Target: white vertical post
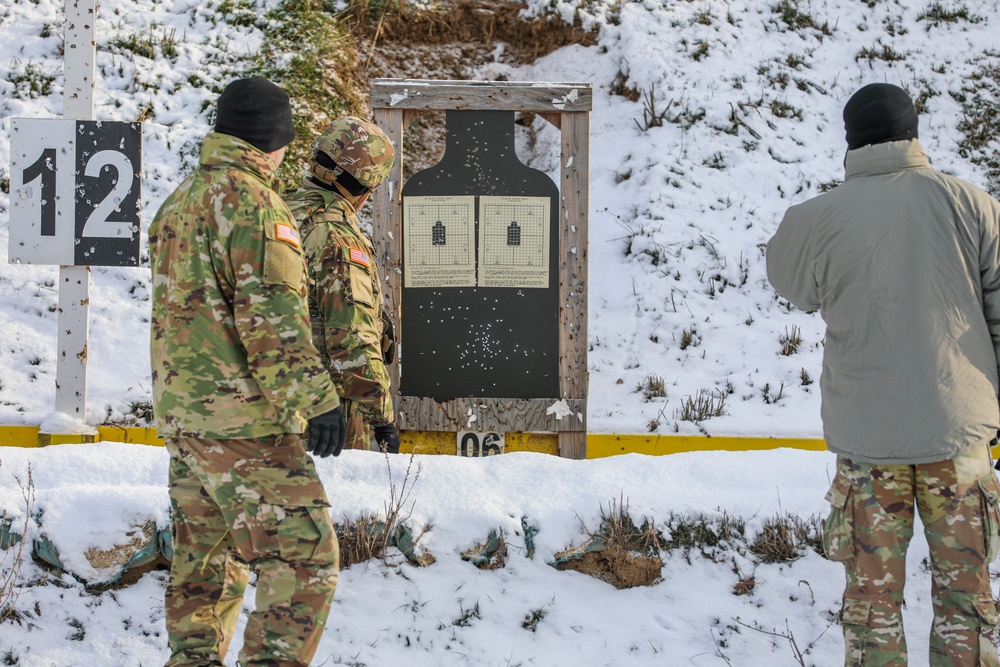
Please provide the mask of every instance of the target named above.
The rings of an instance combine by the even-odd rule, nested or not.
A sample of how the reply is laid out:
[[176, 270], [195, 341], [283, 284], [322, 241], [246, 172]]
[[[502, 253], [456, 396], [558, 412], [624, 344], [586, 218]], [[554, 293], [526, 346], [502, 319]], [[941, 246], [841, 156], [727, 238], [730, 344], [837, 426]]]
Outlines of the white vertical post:
[[[82, 421], [86, 421], [87, 371], [89, 326], [90, 266], [60, 266], [58, 308], [58, 335], [55, 410]], [[94, 120], [94, 91], [96, 71], [96, 0], [65, 0], [64, 56], [64, 118], [79, 120]]]

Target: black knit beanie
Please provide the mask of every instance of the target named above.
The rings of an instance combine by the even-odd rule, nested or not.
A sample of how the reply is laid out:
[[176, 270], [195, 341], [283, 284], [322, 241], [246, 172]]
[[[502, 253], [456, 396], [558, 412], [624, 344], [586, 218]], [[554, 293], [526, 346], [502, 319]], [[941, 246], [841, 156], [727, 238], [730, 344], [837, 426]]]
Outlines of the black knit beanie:
[[916, 108], [908, 94], [898, 86], [884, 83], [876, 83], [864, 86], [851, 97], [845, 106], [843, 111], [848, 149], [852, 150], [868, 145], [908, 139], [915, 139], [918, 135], [918, 120]]
[[229, 83], [218, 99], [216, 117], [215, 132], [232, 135], [244, 140], [266, 153], [270, 153], [289, 144], [295, 136], [289, 97], [280, 87], [262, 77], [257, 76], [238, 80]]

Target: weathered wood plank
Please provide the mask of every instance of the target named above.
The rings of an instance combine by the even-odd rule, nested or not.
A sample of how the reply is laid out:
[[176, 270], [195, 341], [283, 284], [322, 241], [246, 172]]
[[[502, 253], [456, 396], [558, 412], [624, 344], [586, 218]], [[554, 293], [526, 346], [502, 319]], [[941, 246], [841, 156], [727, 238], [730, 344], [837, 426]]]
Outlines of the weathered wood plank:
[[[374, 109], [374, 121], [390, 139], [397, 152], [389, 178], [372, 194], [373, 216], [373, 240], [377, 261], [381, 270], [386, 307], [394, 321], [397, 341], [401, 341], [403, 324], [400, 317], [402, 265], [402, 209], [401, 192], [402, 186], [404, 114], [404, 110]], [[394, 396], [398, 394], [400, 366], [398, 361], [388, 366], [391, 382], [391, 392]]]
[[560, 457], [577, 460], [581, 460], [586, 458], [586, 452], [587, 448], [586, 444], [587, 436], [587, 432], [571, 432], [563, 431], [558, 434], [558, 445]]
[[545, 432], [584, 431], [586, 422], [585, 399], [573, 398], [561, 399], [461, 398], [439, 403], [428, 397], [397, 396], [398, 426], [403, 430], [456, 431], [462, 430], [516, 432]]
[[591, 83], [505, 82], [449, 81], [393, 79], [377, 79], [372, 82], [370, 104], [371, 108], [443, 110], [451, 109], [466, 110], [508, 110], [534, 112], [578, 112], [591, 110], [593, 97]]
[[562, 139], [561, 163], [560, 276], [560, 388], [563, 396], [586, 396], [589, 376], [587, 365], [588, 339], [587, 306], [589, 181], [589, 112], [563, 114], [561, 131]]

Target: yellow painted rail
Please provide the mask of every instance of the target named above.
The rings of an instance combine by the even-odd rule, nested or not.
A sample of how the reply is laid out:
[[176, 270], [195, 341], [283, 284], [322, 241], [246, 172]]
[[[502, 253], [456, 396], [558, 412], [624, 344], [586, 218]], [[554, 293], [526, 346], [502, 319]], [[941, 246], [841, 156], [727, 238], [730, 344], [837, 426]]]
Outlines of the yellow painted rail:
[[[823, 439], [719, 436], [642, 435], [588, 433], [586, 443], [586, 457], [592, 459], [634, 453], [652, 455], [661, 455], [685, 452], [718, 450], [733, 451], [746, 451], [791, 448], [804, 450], [823, 451], [826, 447]], [[152, 445], [163, 445], [154, 428], [138, 427], [98, 426], [96, 435], [60, 434], [41, 434], [38, 426], [0, 426], [0, 447], [40, 447], [57, 444], [80, 444], [104, 441]], [[405, 431], [401, 434], [401, 452], [408, 453], [456, 455], [457, 451], [456, 434], [451, 432], [435, 432]], [[508, 452], [528, 451], [558, 455], [557, 435], [553, 434], [523, 433], [506, 433], [504, 449]], [[994, 458], [1000, 458], [1000, 446], [993, 447]]]
[[[590, 433], [587, 437], [587, 458], [598, 458], [628, 453], [658, 455], [699, 450], [754, 450], [784, 447], [815, 450], [825, 450], [824, 441], [816, 439], [758, 438], [656, 435], [623, 435]], [[98, 426], [96, 435], [62, 434], [41, 434], [38, 426], [0, 426], [0, 446], [25, 447], [39, 447], [58, 444], [81, 444], [105, 441], [163, 446], [163, 440], [158, 437], [154, 428], [136, 427]], [[401, 435], [401, 451], [425, 454], [457, 454], [456, 434], [451, 432], [404, 431]], [[528, 451], [558, 455], [558, 443], [556, 434], [522, 433], [506, 433], [505, 438], [506, 452]]]

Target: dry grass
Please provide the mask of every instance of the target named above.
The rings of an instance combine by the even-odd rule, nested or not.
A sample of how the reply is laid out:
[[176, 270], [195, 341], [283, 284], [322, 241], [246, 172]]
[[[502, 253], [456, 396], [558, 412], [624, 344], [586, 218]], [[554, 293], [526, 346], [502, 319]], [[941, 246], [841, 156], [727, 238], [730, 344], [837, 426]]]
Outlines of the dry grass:
[[786, 513], [766, 520], [761, 531], [749, 545], [749, 550], [764, 563], [772, 563], [789, 561], [801, 557], [809, 547], [822, 555], [822, 520], [815, 515], [804, 519]]
[[786, 330], [784, 334], [780, 336], [779, 341], [781, 344], [781, 354], [784, 356], [790, 356], [797, 352], [803, 341], [801, 334], [801, 329], [796, 325], [792, 325], [791, 330]]
[[427, 565], [435, 560], [428, 554], [418, 554], [416, 548], [420, 535], [414, 538], [406, 523], [413, 509], [412, 493], [421, 471], [419, 463], [414, 470], [415, 455], [410, 455], [403, 479], [399, 485], [393, 482], [392, 465], [394, 455], [384, 454], [389, 482], [389, 497], [384, 503], [384, 510], [381, 518], [371, 512], [335, 526], [340, 549], [340, 564], [342, 568], [347, 568], [354, 564], [374, 559], [386, 561], [390, 547], [397, 547], [412, 564]]
[[23, 522], [17, 522], [21, 533], [14, 532], [14, 517], [9, 515], [6, 509], [0, 511], [0, 624], [15, 613], [14, 608], [21, 591], [20, 573], [25, 557], [30, 554], [30, 546], [25, 553], [26, 539], [31, 519], [32, 509], [34, 505], [34, 485], [32, 469], [29, 464], [26, 483], [16, 476], [14, 478], [20, 488], [24, 506], [24, 515]]
[[667, 397], [666, 383], [664, 378], [654, 374], [649, 374], [636, 389], [643, 394], [643, 396], [647, 402], [657, 398]]
[[660, 581], [663, 562], [660, 556], [661, 540], [650, 519], [644, 519], [641, 528], [637, 527], [628, 512], [627, 503], [623, 500], [617, 503], [612, 500], [607, 511], [601, 507], [601, 524], [598, 531], [593, 532], [584, 527], [590, 538], [587, 543], [579, 547], [569, 549], [556, 556], [556, 568], [562, 570], [572, 570], [587, 574], [606, 582], [619, 589], [654, 585]]
[[696, 423], [725, 414], [725, 395], [720, 392], [713, 392], [702, 388], [694, 397], [688, 396], [682, 402], [681, 407], [674, 411], [674, 418], [682, 421], [690, 421]]

